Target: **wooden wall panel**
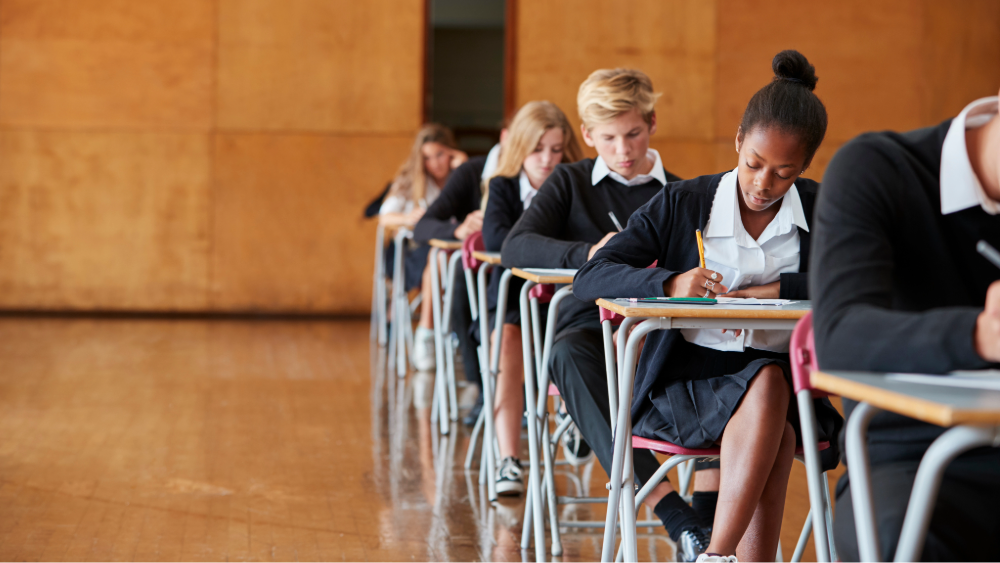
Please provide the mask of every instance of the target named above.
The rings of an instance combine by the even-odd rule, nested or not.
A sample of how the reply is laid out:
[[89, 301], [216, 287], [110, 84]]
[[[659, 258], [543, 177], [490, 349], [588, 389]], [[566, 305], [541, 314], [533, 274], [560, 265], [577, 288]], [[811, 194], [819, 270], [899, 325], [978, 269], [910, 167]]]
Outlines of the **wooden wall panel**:
[[6, 0], [0, 3], [0, 122], [3, 126], [60, 128], [209, 129], [212, 119], [214, 36], [214, 2], [197, 0]]
[[715, 32], [715, 1], [693, 0], [666, 2], [659, 0], [645, 0], [614, 4], [603, 0], [559, 0], [535, 1], [519, 0], [517, 10], [516, 98], [518, 107], [531, 100], [546, 99], [556, 103], [577, 125], [576, 96], [580, 83], [597, 68], [632, 67], [641, 69], [651, 77], [656, 91], [664, 93], [658, 105], [658, 138], [691, 141], [710, 141], [713, 136]]
[[419, 127], [421, 105], [423, 1], [296, 0], [292, 1], [258, 0], [220, 0], [219, 50], [218, 125], [223, 129], [331, 131], [357, 133], [414, 131]]
[[203, 310], [207, 304], [210, 149], [206, 134], [168, 133], [120, 133], [20, 131], [4, 131], [0, 133], [0, 308], [18, 309], [131, 310]]
[[344, 313], [361, 313], [369, 311], [376, 223], [362, 219], [362, 208], [382, 186], [377, 183], [392, 176], [398, 163], [404, 159], [412, 140], [409, 135], [389, 137], [333, 137], [314, 135], [255, 134], [219, 134], [215, 146], [215, 178], [211, 304], [213, 309], [244, 311], [330, 311]]

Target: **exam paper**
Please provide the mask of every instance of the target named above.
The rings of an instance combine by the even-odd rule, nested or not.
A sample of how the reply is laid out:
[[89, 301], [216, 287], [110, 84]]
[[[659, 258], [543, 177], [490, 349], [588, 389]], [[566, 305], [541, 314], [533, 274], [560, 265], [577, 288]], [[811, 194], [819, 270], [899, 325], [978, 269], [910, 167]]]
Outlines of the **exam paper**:
[[887, 374], [888, 379], [910, 383], [916, 383], [949, 387], [958, 387], [1000, 391], [1000, 373], [996, 370], [983, 370], [981, 371], [957, 371], [947, 375], [899, 374]]
[[524, 271], [539, 275], [562, 276], [573, 276], [577, 273], [577, 269], [544, 268], [525, 268]]
[[716, 298], [719, 304], [740, 305], [780, 306], [794, 303], [794, 301], [786, 299], [769, 299], [747, 298], [729, 298], [720, 296]]

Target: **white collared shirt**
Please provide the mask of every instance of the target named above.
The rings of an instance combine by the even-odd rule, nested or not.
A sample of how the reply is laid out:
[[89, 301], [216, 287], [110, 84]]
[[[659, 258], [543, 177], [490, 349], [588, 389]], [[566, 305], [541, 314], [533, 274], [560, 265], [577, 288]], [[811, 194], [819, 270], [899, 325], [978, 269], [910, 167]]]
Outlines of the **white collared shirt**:
[[522, 169], [519, 176], [519, 186], [520, 198], [523, 204], [523, 209], [527, 209], [530, 205], [532, 198], [539, 192], [531, 184], [525, 171]]
[[640, 174], [630, 180], [626, 180], [623, 176], [611, 170], [600, 155], [596, 159], [592, 173], [592, 185], [598, 184], [605, 176], [609, 176], [614, 180], [627, 186], [635, 186], [645, 184], [654, 179], [664, 186], [667, 184], [666, 176], [659, 153], [654, 149], [647, 149], [646, 157], [654, 162], [653, 166], [648, 174]]
[[1000, 213], [1000, 203], [988, 197], [971, 166], [966, 144], [966, 131], [983, 126], [998, 114], [998, 96], [979, 99], [971, 103], [952, 121], [942, 147], [942, 155], [940, 175], [941, 214], [946, 215], [979, 205], [987, 213], [993, 215]]
[[[378, 214], [393, 213], [408, 213], [413, 210], [415, 206], [421, 203], [415, 203], [412, 199], [398, 195], [391, 195], [384, 199]], [[441, 190], [433, 178], [428, 176], [426, 180], [425, 199], [421, 204], [428, 208], [440, 194]]]
[[[797, 188], [793, 185], [783, 198], [780, 210], [755, 241], [744, 228], [738, 206], [737, 170], [732, 170], [720, 180], [704, 235], [706, 268], [722, 275], [721, 284], [726, 286], [730, 291], [779, 281], [781, 273], [798, 272], [800, 263], [800, 243], [798, 229], [809, 230]], [[722, 351], [742, 351], [747, 347], [778, 352], [787, 352], [791, 331], [775, 330], [744, 330], [738, 338], [733, 331], [722, 332], [718, 329], [682, 329], [681, 333], [688, 342]]]

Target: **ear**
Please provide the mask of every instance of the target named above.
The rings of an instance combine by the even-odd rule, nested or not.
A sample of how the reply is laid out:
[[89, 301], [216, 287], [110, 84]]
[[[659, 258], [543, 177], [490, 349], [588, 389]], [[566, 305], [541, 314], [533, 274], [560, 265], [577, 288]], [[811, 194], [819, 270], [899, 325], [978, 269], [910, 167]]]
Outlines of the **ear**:
[[581, 127], [581, 134], [583, 138], [586, 145], [590, 147], [595, 147], [595, 143], [591, 137], [589, 131], [585, 125], [581, 123], [580, 129]]
[[657, 127], [657, 117], [655, 111], [650, 114], [649, 131], [650, 136], [656, 133]]
[[738, 128], [735, 140], [735, 148], [737, 153], [740, 153], [741, 149], [743, 133], [741, 127]]

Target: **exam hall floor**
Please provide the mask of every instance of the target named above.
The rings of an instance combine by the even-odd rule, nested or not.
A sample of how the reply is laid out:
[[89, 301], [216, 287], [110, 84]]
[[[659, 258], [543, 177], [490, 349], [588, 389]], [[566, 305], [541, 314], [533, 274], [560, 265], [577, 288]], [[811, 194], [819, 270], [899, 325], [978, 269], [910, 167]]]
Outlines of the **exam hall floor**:
[[[22, 317], [0, 317], [0, 475], [0, 560], [522, 560], [519, 542], [523, 499], [487, 504], [476, 471], [462, 468], [470, 430], [455, 422], [450, 437], [441, 438], [429, 422], [433, 375], [411, 373], [404, 379], [385, 375], [383, 350], [370, 346], [367, 320], [224, 320]], [[789, 560], [808, 508], [803, 469], [796, 463], [789, 486], [782, 536], [783, 558]], [[604, 495], [607, 476], [596, 462], [571, 471], [559, 466], [558, 491]], [[600, 559], [601, 530], [564, 532], [564, 561]], [[674, 549], [661, 528], [639, 540], [640, 560], [670, 560]], [[560, 506], [563, 519], [603, 519], [603, 505]], [[471, 388], [461, 394], [465, 405], [475, 399]], [[805, 560], [814, 557], [810, 541]]]

